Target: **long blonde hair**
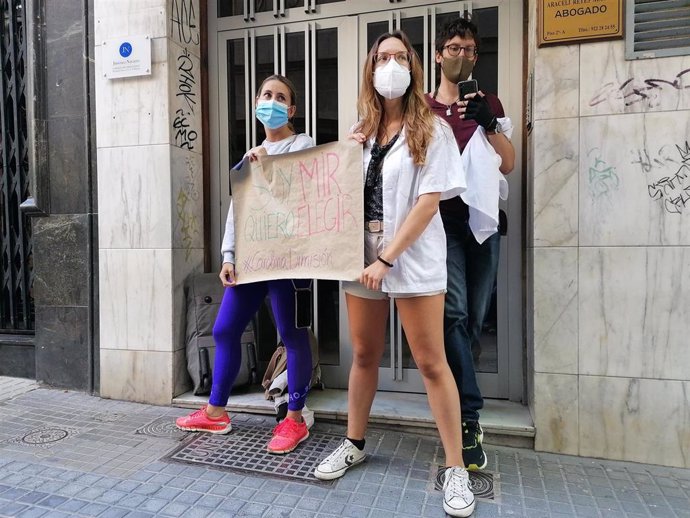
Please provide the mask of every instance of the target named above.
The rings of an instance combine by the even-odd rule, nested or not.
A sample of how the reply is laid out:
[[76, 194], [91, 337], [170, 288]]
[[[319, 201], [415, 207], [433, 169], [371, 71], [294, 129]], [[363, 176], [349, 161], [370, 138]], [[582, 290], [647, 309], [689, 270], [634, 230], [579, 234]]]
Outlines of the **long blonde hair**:
[[404, 45], [411, 58], [410, 64], [411, 82], [403, 97], [403, 123], [405, 127], [407, 143], [415, 165], [421, 165], [425, 163], [427, 149], [434, 132], [435, 116], [428, 106], [425, 97], [423, 86], [423, 67], [417, 54], [406, 35], [401, 31], [395, 31], [379, 36], [368, 53], [364, 67], [361, 87], [357, 105], [360, 118], [358, 130], [369, 138], [377, 135], [380, 125], [383, 121], [383, 97], [374, 89], [373, 80], [375, 57], [382, 41], [392, 37], [399, 39]]

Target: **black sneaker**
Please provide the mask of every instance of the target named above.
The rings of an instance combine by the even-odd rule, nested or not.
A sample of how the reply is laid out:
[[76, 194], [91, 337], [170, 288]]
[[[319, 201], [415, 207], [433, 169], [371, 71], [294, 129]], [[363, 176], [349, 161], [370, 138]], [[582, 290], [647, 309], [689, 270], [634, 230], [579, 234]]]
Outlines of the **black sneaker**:
[[462, 423], [463, 441], [463, 461], [467, 470], [472, 471], [481, 470], [486, 467], [488, 460], [482, 446], [483, 435], [483, 431], [478, 421], [465, 421]]

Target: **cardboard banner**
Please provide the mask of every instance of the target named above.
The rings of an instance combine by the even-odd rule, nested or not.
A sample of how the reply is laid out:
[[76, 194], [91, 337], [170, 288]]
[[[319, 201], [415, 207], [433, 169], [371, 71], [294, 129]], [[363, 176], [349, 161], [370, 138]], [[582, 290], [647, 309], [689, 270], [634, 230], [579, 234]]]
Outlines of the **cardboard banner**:
[[235, 270], [238, 284], [274, 279], [297, 278], [343, 280], [355, 280], [363, 269], [364, 228], [363, 199], [362, 145], [352, 140], [335, 142], [292, 153], [262, 157], [253, 163], [245, 160], [240, 171], [231, 171], [235, 229]]

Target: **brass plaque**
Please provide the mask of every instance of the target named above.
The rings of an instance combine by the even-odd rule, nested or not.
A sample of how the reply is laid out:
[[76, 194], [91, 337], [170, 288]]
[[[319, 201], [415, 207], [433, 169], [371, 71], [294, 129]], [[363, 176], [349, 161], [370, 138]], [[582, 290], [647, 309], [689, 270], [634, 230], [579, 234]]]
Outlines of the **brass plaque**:
[[581, 41], [622, 37], [623, 33], [623, 0], [538, 0], [539, 34], [538, 45], [558, 43], [572, 43]]

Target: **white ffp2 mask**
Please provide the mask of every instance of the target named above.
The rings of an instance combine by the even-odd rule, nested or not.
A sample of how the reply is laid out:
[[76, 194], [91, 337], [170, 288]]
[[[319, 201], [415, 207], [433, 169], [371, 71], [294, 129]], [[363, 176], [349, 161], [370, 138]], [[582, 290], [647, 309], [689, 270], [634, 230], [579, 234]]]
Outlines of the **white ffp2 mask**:
[[401, 65], [392, 57], [385, 66], [375, 69], [374, 76], [374, 87], [379, 94], [388, 99], [395, 99], [404, 95], [411, 82], [411, 77], [410, 70]]

